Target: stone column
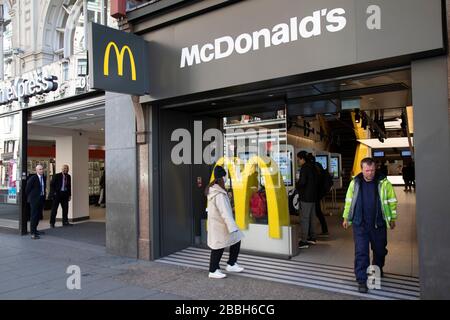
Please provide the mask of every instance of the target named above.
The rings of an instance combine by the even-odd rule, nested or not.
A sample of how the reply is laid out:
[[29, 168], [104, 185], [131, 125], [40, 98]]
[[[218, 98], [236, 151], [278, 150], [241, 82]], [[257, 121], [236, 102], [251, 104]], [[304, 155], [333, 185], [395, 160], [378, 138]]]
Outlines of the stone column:
[[[72, 199], [69, 203], [69, 221], [77, 221], [89, 219], [89, 194], [88, 190], [89, 184], [88, 170], [89, 152], [88, 137], [82, 133], [76, 133], [72, 136], [56, 137], [56, 173], [61, 172], [62, 165], [67, 164], [69, 167], [69, 173], [72, 178]], [[57, 218], [62, 218], [61, 208], [59, 208]]]
[[136, 120], [131, 99], [129, 95], [106, 92], [105, 120], [106, 124], [105, 131], [106, 153], [105, 173], [106, 191], [106, 242], [107, 252], [117, 255], [138, 258], [138, 252], [138, 197], [137, 160], [136, 133]]
[[138, 218], [139, 229], [138, 242], [138, 258], [144, 260], [151, 260], [150, 226], [150, 210], [149, 187], [149, 142], [147, 129], [148, 125], [148, 108], [144, 108], [139, 102], [139, 97], [135, 95], [132, 99], [136, 120], [136, 125], [137, 129], [136, 136], [138, 163], [138, 185], [139, 189], [138, 196], [139, 209]]

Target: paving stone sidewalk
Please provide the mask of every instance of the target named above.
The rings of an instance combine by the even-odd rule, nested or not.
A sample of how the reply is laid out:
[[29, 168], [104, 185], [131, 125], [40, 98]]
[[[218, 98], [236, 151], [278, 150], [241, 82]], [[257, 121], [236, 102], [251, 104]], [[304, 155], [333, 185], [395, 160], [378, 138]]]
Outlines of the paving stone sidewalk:
[[[27, 300], [31, 299], [44, 300], [76, 300], [80, 299], [99, 300], [240, 300], [277, 300], [356, 299], [352, 296], [296, 286], [242, 277], [234, 275], [222, 280], [211, 280], [203, 270], [168, 265], [163, 263], [143, 261], [115, 256], [107, 253], [105, 247], [45, 235], [39, 240], [33, 240], [26, 236], [20, 236], [10, 230], [0, 228], [0, 300]], [[79, 266], [81, 271], [81, 289], [69, 290], [66, 284], [70, 275], [65, 272], [70, 265]]]

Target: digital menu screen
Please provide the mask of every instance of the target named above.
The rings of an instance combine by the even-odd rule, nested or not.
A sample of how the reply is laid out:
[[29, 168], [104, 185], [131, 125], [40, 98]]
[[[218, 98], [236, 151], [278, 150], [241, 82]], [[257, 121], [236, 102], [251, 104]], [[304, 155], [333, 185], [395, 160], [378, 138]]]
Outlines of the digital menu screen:
[[328, 156], [326, 155], [316, 155], [316, 162], [317, 162], [321, 164], [323, 169], [327, 170], [328, 168]]
[[339, 166], [339, 157], [331, 156], [330, 159], [330, 172], [332, 175], [334, 179], [338, 179], [340, 177]]
[[293, 186], [292, 165], [292, 160], [291, 153], [289, 152], [283, 152], [279, 153], [275, 153], [273, 156], [274, 160], [277, 162], [280, 172], [281, 175], [283, 179], [285, 186]]

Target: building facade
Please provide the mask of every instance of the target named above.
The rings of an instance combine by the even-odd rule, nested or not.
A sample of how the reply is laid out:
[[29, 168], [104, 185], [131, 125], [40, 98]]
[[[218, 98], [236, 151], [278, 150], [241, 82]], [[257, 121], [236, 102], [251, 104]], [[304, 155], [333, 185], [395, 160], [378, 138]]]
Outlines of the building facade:
[[[195, 135], [194, 121], [202, 121], [203, 129], [217, 128], [224, 130], [221, 118], [271, 109], [267, 105], [286, 105], [288, 113], [295, 115], [319, 104], [305, 106], [305, 102], [339, 99], [373, 93], [381, 89], [367, 83], [350, 92], [343, 87], [361, 78], [378, 79], [377, 75], [393, 75], [400, 70], [406, 72], [410, 81], [404, 106], [414, 105], [414, 141], [417, 188], [417, 223], [421, 292], [423, 298], [448, 298], [449, 278], [447, 266], [449, 262], [447, 229], [449, 225], [447, 197], [450, 190], [448, 164], [449, 155], [448, 52], [447, 20], [448, 4], [444, 1], [436, 1], [424, 8], [422, 3], [379, 1], [355, 4], [350, 1], [341, 3], [281, 1], [273, 9], [274, 1], [159, 1], [128, 12], [126, 24], [121, 27], [140, 36], [150, 43], [150, 94], [137, 99], [115, 94], [107, 95], [106, 117], [117, 122], [106, 122], [111, 127], [121, 125], [131, 132], [132, 122], [123, 123], [132, 108], [136, 113], [135, 139], [111, 133], [109, 166], [118, 168], [122, 179], [120, 184], [108, 185], [112, 194], [118, 194], [108, 214], [112, 217], [107, 226], [109, 238], [136, 239], [132, 246], [110, 240], [110, 252], [148, 259], [155, 259], [175, 252], [195, 243], [201, 228], [199, 221], [205, 205], [199, 181], [209, 181], [211, 167], [205, 164], [178, 166], [171, 161], [171, 153], [175, 145], [172, 134], [178, 128], [183, 128]], [[137, 175], [125, 173], [124, 162], [133, 162], [135, 155]], [[392, 83], [379, 83], [384, 89], [378, 93], [397, 92], [384, 86], [396, 85]], [[322, 88], [320, 94], [308, 92], [310, 84]], [[355, 12], [356, 22], [349, 18], [347, 12]], [[400, 27], [398, 19], [412, 23]], [[281, 93], [284, 100], [271, 99]], [[135, 208], [137, 215], [127, 212]], [[237, 18], [242, 23], [231, 23]], [[332, 85], [339, 88], [331, 90]]]
[[[109, 15], [109, 3], [104, 1], [2, 1], [1, 37], [3, 46], [1, 61], [2, 78], [0, 82], [1, 93], [0, 112], [1, 130], [0, 141], [1, 181], [0, 220], [2, 225], [19, 229], [23, 235], [27, 232], [27, 205], [22, 193], [27, 177], [34, 172], [35, 165], [40, 163], [44, 165], [48, 181], [62, 163], [70, 164], [73, 176], [82, 184], [74, 190], [78, 200], [71, 203], [69, 211], [70, 218], [74, 221], [89, 218], [88, 206], [93, 194], [99, 195], [99, 177], [88, 177], [86, 173], [95, 171], [88, 168], [94, 160], [89, 161], [96, 153], [102, 166], [104, 162], [104, 92], [89, 89], [88, 62], [86, 48], [87, 20], [117, 28], [117, 21]], [[95, 178], [96, 188], [90, 186]], [[46, 207], [51, 205], [49, 199]]]
[[[318, 114], [333, 117], [342, 111], [346, 102], [359, 104], [350, 108], [367, 111], [385, 109], [397, 104], [402, 108], [414, 106], [414, 142], [417, 188], [417, 231], [421, 292], [422, 298], [449, 298], [450, 276], [448, 196], [450, 192], [450, 139], [448, 45], [448, 2], [435, 0], [424, 5], [423, 1], [339, 1], [272, 1], [260, 0], [154, 1], [130, 4], [126, 19], [119, 21], [120, 29], [137, 35], [149, 42], [150, 80], [149, 94], [141, 97], [93, 90], [89, 88], [86, 51], [87, 33], [83, 17], [88, 16], [90, 21], [117, 26], [109, 17], [105, 1], [56, 0], [52, 1], [3, 1], [8, 14], [4, 28], [4, 76], [5, 103], [0, 106], [2, 173], [2, 190], [0, 201], [2, 212], [14, 216], [23, 234], [27, 231], [26, 206], [22, 192], [28, 172], [27, 146], [30, 136], [52, 136], [56, 142], [56, 158], [58, 158], [58, 138], [67, 149], [59, 151], [67, 156], [59, 159], [73, 167], [80, 199], [71, 210], [71, 221], [86, 220], [89, 197], [87, 167], [89, 140], [83, 134], [90, 131], [84, 126], [81, 130], [80, 118], [72, 119], [76, 123], [43, 121], [58, 116], [84, 117], [102, 108], [104, 139], [106, 182], [106, 250], [113, 254], [153, 261], [203, 241], [206, 202], [203, 191], [211, 176], [212, 167], [219, 158], [215, 153], [213, 162], [195, 159], [213, 140], [203, 134], [209, 129], [224, 132], [233, 125], [244, 126], [249, 124], [247, 114], [264, 114], [270, 122], [285, 134], [277, 145], [287, 151], [292, 144], [291, 161], [299, 147], [314, 148], [324, 143], [319, 137], [316, 144], [307, 139], [311, 132], [322, 132], [321, 116], [311, 128], [305, 124]], [[244, 210], [239, 225], [260, 230], [248, 234], [248, 238], [258, 235], [248, 247], [257, 252], [258, 240], [269, 247], [293, 233], [285, 203], [274, 192], [272, 201], [284, 209], [274, 210], [271, 220], [255, 227]], [[25, 98], [8, 101], [9, 88], [24, 82], [54, 75], [58, 79], [57, 89]], [[180, 165], [173, 161], [173, 151], [180, 141], [172, 135], [178, 128], [193, 138], [189, 148], [192, 159]], [[291, 118], [302, 119], [303, 127], [292, 128]], [[343, 150], [337, 160], [334, 167], [342, 167]], [[39, 123], [48, 129], [44, 133], [34, 130]], [[360, 147], [358, 156], [368, 155], [369, 150]], [[233, 122], [234, 116], [244, 120], [239, 123]], [[282, 194], [290, 186], [282, 184]], [[399, 25], [398, 20], [412, 22]], [[293, 244], [290, 239], [281, 246]]]

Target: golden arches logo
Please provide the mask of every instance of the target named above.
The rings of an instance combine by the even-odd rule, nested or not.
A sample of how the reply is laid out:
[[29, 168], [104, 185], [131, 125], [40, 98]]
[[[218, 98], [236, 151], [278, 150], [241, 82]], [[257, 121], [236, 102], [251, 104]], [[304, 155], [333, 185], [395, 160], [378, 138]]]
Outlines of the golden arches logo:
[[[290, 226], [290, 219], [288, 205], [287, 193], [277, 164], [274, 160], [267, 157], [253, 156], [245, 165], [239, 158], [222, 158], [217, 161], [216, 166], [221, 166], [228, 170], [232, 183], [232, 187], [235, 209], [235, 217], [237, 225], [242, 229], [247, 229], [250, 222], [250, 200], [252, 193], [252, 188], [258, 185], [257, 174], [258, 176], [257, 166], [260, 170], [265, 182], [268, 210], [269, 238], [281, 239], [281, 226]], [[214, 181], [214, 174], [212, 174], [211, 181]]]
[[136, 69], [135, 62], [133, 54], [131, 50], [127, 45], [123, 46], [120, 52], [117, 45], [112, 41], [108, 43], [108, 44], [105, 50], [104, 59], [104, 75], [109, 77], [109, 62], [111, 47], [114, 49], [116, 56], [118, 68], [118, 75], [123, 77], [123, 65], [125, 52], [127, 52], [130, 60], [131, 68], [131, 77], [133, 81], [136, 81]]

